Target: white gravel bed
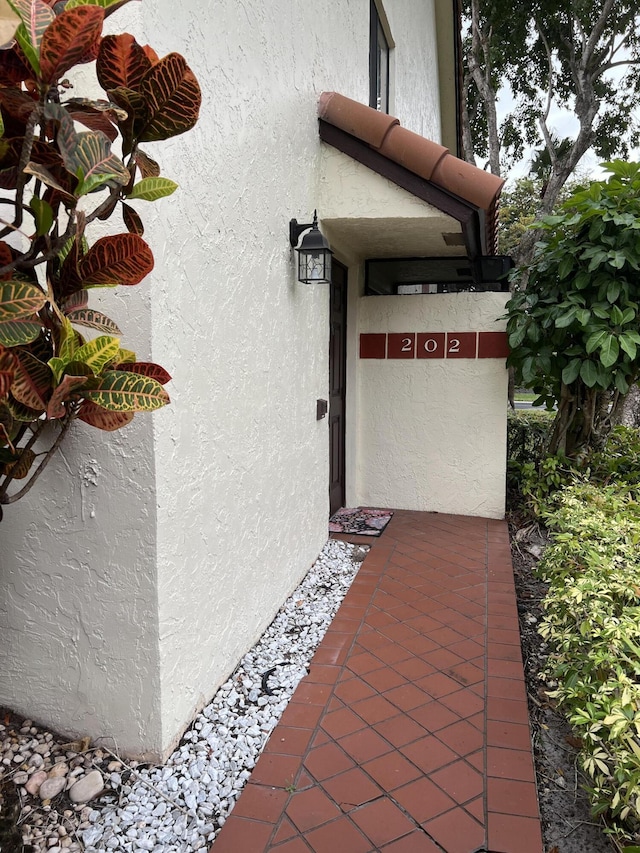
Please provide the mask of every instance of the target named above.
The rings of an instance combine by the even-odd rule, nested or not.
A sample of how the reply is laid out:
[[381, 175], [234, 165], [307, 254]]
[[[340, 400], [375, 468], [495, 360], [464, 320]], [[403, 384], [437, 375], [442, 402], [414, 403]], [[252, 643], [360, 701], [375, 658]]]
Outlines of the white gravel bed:
[[[251, 651], [246, 654], [230, 678], [220, 688], [211, 703], [203, 709], [164, 766], [151, 766], [126, 761], [104, 747], [83, 743], [65, 744], [27, 719], [18, 728], [0, 720], [0, 850], [4, 853], [18, 853], [21, 839], [36, 853], [64, 853], [110, 851], [150, 851], [154, 853], [187, 853], [209, 847], [232, 808], [299, 681], [307, 674], [309, 661], [332, 620], [368, 549], [329, 539], [313, 567]], [[6, 815], [13, 814], [14, 834], [13, 848]]]

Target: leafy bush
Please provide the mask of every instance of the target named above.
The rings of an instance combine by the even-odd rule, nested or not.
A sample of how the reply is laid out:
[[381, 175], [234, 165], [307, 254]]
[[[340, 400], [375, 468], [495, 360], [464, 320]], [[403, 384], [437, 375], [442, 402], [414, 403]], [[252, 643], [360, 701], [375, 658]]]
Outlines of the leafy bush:
[[548, 455], [546, 450], [552, 427], [552, 414], [544, 411], [513, 413], [509, 415], [507, 451], [508, 455], [507, 474], [508, 491], [512, 508], [523, 505], [538, 518], [553, 507], [552, 499], [558, 490], [577, 481], [587, 481], [593, 484], [624, 484], [634, 486], [640, 484], [640, 431], [633, 427], [617, 426], [610, 433], [603, 449], [598, 451], [594, 449], [587, 453], [580, 462], [568, 459], [563, 453]]
[[[178, 185], [160, 174], [160, 166], [139, 146], [165, 140], [190, 130], [197, 121], [201, 98], [198, 82], [183, 57], [174, 52], [161, 59], [150, 46], [140, 46], [130, 33], [102, 36], [103, 20], [130, 0], [9, 0], [2, 14], [13, 11], [15, 36], [0, 49], [0, 183], [4, 204], [13, 207], [13, 221], [0, 229], [0, 507], [20, 499], [34, 483], [76, 419], [107, 432], [126, 426], [137, 412], [152, 411], [170, 402], [163, 385], [171, 378], [161, 366], [139, 359], [121, 344], [121, 333], [114, 321], [88, 305], [94, 288], [138, 285], [154, 268], [153, 253], [142, 237], [144, 226], [136, 206], [170, 195]], [[105, 97], [94, 101], [79, 96], [68, 80], [79, 64], [92, 62]], [[127, 232], [102, 236], [90, 245], [92, 228], [114, 215], [122, 221]], [[8, 491], [15, 479], [28, 481], [11, 495]], [[48, 437], [48, 450], [43, 449], [41, 439]]]
[[[545, 514], [545, 522], [554, 535], [538, 568], [550, 587], [543, 605], [545, 615], [539, 630], [552, 648], [545, 675], [558, 681], [558, 688], [550, 694], [562, 706], [582, 741], [581, 762], [592, 783], [590, 787], [594, 814], [606, 814], [635, 833], [640, 827], [640, 549], [640, 490], [627, 484], [601, 486], [586, 482], [563, 489], [555, 498], [555, 509]], [[617, 441], [623, 441], [625, 433], [618, 433]]]

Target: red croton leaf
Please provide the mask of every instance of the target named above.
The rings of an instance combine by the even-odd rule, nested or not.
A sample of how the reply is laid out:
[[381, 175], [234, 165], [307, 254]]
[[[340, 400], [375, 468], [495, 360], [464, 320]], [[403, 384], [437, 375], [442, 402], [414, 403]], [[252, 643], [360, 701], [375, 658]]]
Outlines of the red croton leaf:
[[61, 77], [70, 68], [93, 55], [96, 43], [100, 41], [104, 15], [103, 9], [97, 6], [80, 6], [63, 12], [52, 21], [45, 31], [42, 39], [40, 51], [41, 75], [44, 82], [49, 84]]
[[132, 421], [134, 416], [134, 412], [121, 412], [109, 411], [97, 405], [90, 401], [86, 400], [82, 405], [79, 415], [79, 418], [90, 425], [105, 431], [114, 431], [126, 425]]
[[122, 87], [136, 90], [142, 78], [151, 67], [151, 63], [144, 50], [131, 34], [126, 33], [118, 35], [107, 35], [101, 41], [96, 67], [96, 71], [100, 84], [105, 91]]
[[53, 375], [50, 367], [25, 350], [18, 352], [18, 363], [11, 391], [16, 400], [28, 407], [35, 410], [42, 411], [46, 408], [46, 401], [50, 395], [53, 382]]
[[122, 363], [114, 366], [112, 370], [122, 370], [130, 373], [134, 373], [152, 378], [159, 382], [160, 384], [165, 385], [171, 380], [171, 376], [164, 368], [157, 364], [149, 362], [137, 362], [133, 363]]
[[14, 379], [17, 362], [17, 358], [10, 350], [0, 346], [0, 399], [6, 398]]
[[[0, 267], [3, 267], [11, 263], [13, 259], [11, 250], [8, 244], [4, 241], [0, 241]], [[4, 280], [5, 281], [11, 280], [12, 276], [12, 271], [8, 271], [0, 276], [0, 281]]]
[[89, 107], [76, 107], [68, 110], [69, 115], [74, 121], [82, 124], [86, 127], [93, 131], [101, 131], [113, 143], [117, 137], [119, 133], [105, 112], [94, 110]]
[[12, 49], [4, 50], [0, 50], [0, 86], [4, 87], [19, 84], [33, 77], [33, 72], [30, 68], [28, 62], [25, 61], [22, 53], [16, 42]]
[[76, 397], [80, 388], [87, 383], [87, 377], [81, 376], [65, 375], [60, 383], [55, 389], [52, 395], [47, 408], [47, 417], [50, 419], [61, 419], [67, 414], [67, 410], [64, 404], [70, 400], [75, 393]]
[[130, 206], [122, 202], [122, 211], [123, 221], [129, 232], [142, 236], [144, 233], [144, 225], [137, 211]]
[[138, 283], [153, 269], [154, 261], [151, 250], [145, 241], [136, 234], [119, 234], [119, 235], [104, 237], [98, 240], [81, 260], [78, 266], [79, 273], [84, 287], [93, 286], [102, 286], [115, 284], [134, 285]]
[[139, 92], [146, 104], [149, 116], [145, 125], [137, 135], [140, 142], [163, 140], [182, 133], [192, 128], [197, 120], [201, 103], [201, 91], [196, 78], [181, 55], [173, 52], [157, 62], [144, 77], [139, 86]]

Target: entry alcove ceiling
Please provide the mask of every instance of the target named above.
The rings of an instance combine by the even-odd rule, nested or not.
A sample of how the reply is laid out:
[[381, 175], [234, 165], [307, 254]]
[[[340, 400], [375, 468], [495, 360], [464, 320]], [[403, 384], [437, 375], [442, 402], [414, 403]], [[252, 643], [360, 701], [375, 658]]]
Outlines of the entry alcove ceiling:
[[397, 119], [336, 93], [323, 93], [319, 103], [321, 154], [319, 207], [322, 226], [329, 240], [361, 258], [465, 256], [475, 258], [495, 254], [498, 197], [505, 181], [455, 157], [444, 147], [402, 127]]

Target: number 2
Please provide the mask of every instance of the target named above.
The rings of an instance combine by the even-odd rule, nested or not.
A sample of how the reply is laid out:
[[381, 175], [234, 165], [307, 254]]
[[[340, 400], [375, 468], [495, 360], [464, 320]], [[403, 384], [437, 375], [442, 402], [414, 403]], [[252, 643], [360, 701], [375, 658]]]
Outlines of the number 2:
[[410, 352], [412, 348], [412, 339], [410, 338], [403, 338], [402, 341], [402, 346], [401, 351], [404, 352]]
[[456, 338], [453, 338], [448, 341], [448, 353], [459, 353], [460, 349], [460, 340]]

